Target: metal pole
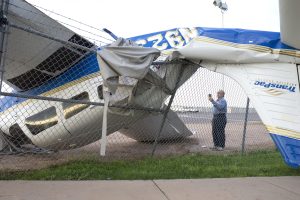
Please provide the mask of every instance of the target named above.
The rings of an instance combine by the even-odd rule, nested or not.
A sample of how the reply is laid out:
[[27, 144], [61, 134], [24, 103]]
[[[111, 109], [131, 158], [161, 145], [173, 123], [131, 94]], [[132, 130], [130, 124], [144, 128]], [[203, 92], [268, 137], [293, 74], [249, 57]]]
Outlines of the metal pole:
[[175, 96], [177, 90], [179, 86], [180, 81], [184, 70], [184, 65], [182, 65], [180, 69], [180, 72], [178, 76], [177, 81], [175, 85], [175, 87], [172, 94], [166, 109], [165, 110], [163, 117], [162, 122], [161, 124], [158, 132], [155, 139], [152, 151], [151, 156], [153, 156], [156, 150], [157, 144], [158, 144], [158, 140], [160, 136], [162, 131], [165, 124], [166, 119], [171, 106]]
[[[20, 93], [16, 93], [0, 92], [0, 95], [5, 96], [15, 97], [27, 99], [44, 100], [49, 101], [62, 102], [80, 104], [84, 104], [98, 106], [104, 106], [104, 103], [98, 102], [85, 101], [79, 100], [69, 99], [57, 98], [53, 97], [41, 96], [28, 95]], [[156, 109], [144, 107], [132, 106], [125, 106], [117, 105], [113, 105], [108, 107], [127, 109], [138, 110], [153, 112], [164, 112], [164, 110], [160, 109]]]
[[7, 42], [7, 36], [8, 28], [7, 23], [8, 23], [7, 19], [8, 5], [9, 0], [2, 0], [0, 19], [1, 23], [0, 26], [1, 31], [0, 42], [0, 74], [1, 72], [0, 79], [0, 92], [2, 91], [2, 87], [5, 70], [5, 58]]
[[251, 99], [247, 98], [247, 101], [246, 110], [244, 124], [243, 132], [242, 145], [242, 154], [244, 154], [245, 148], [245, 146], [246, 132], [248, 120], [249, 106], [250, 100]]
[[[224, 28], [224, 13], [221, 9], [222, 21], [222, 28]], [[220, 75], [222, 76], [222, 90], [224, 90], [224, 74]]]
[[222, 16], [222, 28], [224, 28], [224, 11], [221, 10]]
[[222, 90], [226, 90], [224, 89], [225, 85], [224, 75], [225, 76], [226, 75], [222, 74]]

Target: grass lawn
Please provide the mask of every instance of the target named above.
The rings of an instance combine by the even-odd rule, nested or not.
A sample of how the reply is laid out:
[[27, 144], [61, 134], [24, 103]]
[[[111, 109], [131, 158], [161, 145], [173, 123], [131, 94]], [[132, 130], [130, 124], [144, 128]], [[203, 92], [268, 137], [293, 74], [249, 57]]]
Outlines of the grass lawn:
[[288, 167], [283, 161], [278, 152], [274, 151], [268, 151], [264, 152], [254, 152], [241, 156], [240, 154], [222, 155], [209, 155], [191, 154], [180, 156], [175, 156], [164, 158], [146, 158], [141, 160], [129, 161], [102, 161], [91, 159], [70, 162], [65, 164], [54, 166], [44, 169], [39, 170], [16, 172], [4, 171], [0, 171], [0, 179], [3, 180], [120, 180], [124, 179], [128, 180], [147, 179], [179, 179], [202, 178], [233, 177], [266, 176], [300, 176], [300, 169], [293, 169]]

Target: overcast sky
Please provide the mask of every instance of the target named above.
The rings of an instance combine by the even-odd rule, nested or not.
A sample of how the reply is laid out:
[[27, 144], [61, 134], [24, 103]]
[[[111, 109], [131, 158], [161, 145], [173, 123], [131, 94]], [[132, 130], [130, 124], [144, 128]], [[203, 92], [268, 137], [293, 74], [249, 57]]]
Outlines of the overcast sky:
[[[182, 1], [176, 0], [89, 0], [80, 1], [68, 0], [27, 0], [33, 4], [38, 5], [99, 28], [107, 28], [114, 32], [118, 35], [124, 37], [128, 37], [179, 27], [194, 27], [198, 26], [207, 27], [221, 27], [222, 23], [220, 10], [213, 5], [213, 0], [186, 0]], [[278, 0], [226, 0], [229, 8], [225, 16], [225, 27], [275, 31], [279, 31], [279, 19]]]

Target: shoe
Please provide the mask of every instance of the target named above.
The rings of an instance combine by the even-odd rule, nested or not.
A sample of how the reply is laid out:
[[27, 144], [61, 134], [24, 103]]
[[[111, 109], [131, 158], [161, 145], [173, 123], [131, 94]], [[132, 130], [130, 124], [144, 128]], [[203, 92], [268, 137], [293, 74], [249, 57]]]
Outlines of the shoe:
[[216, 150], [219, 151], [223, 151], [225, 149], [222, 147], [216, 147]]
[[215, 151], [217, 150], [217, 147], [215, 146], [213, 147], [208, 148]]

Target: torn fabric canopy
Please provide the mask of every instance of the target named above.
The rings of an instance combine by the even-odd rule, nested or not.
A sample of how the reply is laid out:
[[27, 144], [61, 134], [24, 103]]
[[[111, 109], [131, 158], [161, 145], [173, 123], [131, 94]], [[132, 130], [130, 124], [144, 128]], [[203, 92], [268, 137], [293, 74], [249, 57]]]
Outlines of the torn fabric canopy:
[[100, 50], [97, 57], [99, 64], [101, 68], [101, 73], [103, 78], [104, 84], [104, 90], [108, 91], [112, 94], [110, 97], [110, 104], [127, 105], [130, 101], [132, 97], [132, 92], [136, 85], [139, 79], [143, 79], [148, 72], [151, 65], [154, 60], [160, 55], [160, 51], [154, 48], [143, 48], [132, 42], [123, 38], [119, 38], [118, 40], [106, 47]]

